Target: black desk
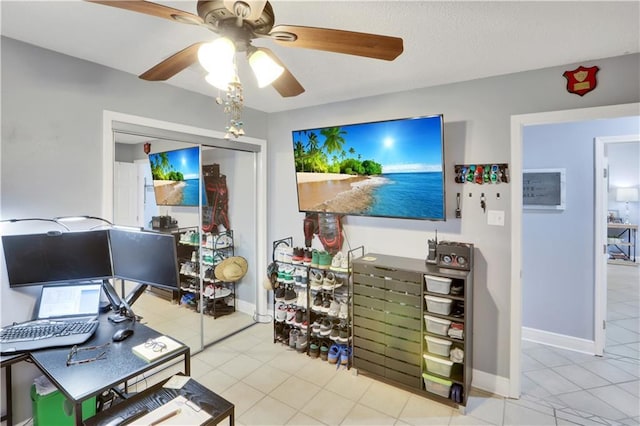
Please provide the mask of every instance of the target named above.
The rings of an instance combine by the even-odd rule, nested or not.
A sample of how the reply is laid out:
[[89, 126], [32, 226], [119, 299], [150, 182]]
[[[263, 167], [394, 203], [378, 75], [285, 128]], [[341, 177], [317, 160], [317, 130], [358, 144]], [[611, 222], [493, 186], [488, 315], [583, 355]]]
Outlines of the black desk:
[[12, 384], [12, 380], [11, 365], [15, 363], [24, 361], [28, 359], [29, 355], [28, 353], [20, 353], [22, 354], [4, 355], [0, 356], [0, 367], [5, 369], [6, 406], [7, 412], [0, 420], [1, 421], [6, 421], [8, 425], [13, 425], [12, 408], [12, 394], [11, 390]]
[[229, 416], [229, 425], [234, 426], [234, 405], [192, 379], [181, 389], [173, 389], [163, 388], [164, 381], [153, 386], [141, 393], [137, 394], [126, 400], [115, 405], [104, 411], [98, 413], [85, 421], [85, 426], [102, 426], [119, 417], [125, 420], [145, 409], [150, 412], [178, 396], [183, 396], [201, 408], [212, 416], [205, 424], [210, 425], [216, 425]]
[[[124, 341], [110, 343], [105, 359], [83, 364], [66, 365], [67, 356], [69, 352], [69, 347], [47, 349], [30, 352], [28, 356], [43, 373], [62, 393], [67, 399], [75, 405], [76, 425], [82, 425], [82, 402], [107, 390], [126, 383], [132, 378], [181, 356], [184, 357], [185, 375], [190, 375], [190, 348], [185, 345], [179, 350], [151, 362], [147, 362], [135, 355], [131, 350], [133, 346], [146, 342], [150, 338], [160, 337], [161, 333], [136, 322], [133, 335]], [[128, 326], [128, 322], [122, 323], [117, 326], [108, 321], [108, 315], [102, 315], [100, 319], [101, 323], [93, 337], [80, 346], [91, 346], [111, 342], [114, 331], [119, 328], [124, 328]]]

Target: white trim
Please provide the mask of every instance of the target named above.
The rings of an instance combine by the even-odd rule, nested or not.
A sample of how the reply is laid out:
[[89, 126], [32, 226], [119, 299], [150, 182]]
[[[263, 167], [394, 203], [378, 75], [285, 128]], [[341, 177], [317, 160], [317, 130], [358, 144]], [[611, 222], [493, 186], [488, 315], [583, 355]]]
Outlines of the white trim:
[[[176, 123], [112, 111], [103, 110], [103, 153], [102, 174], [103, 178], [102, 187], [102, 217], [111, 220], [113, 216], [113, 167], [115, 152], [115, 145], [113, 139], [113, 122], [121, 122], [208, 137], [224, 140], [225, 133]], [[267, 195], [266, 191], [267, 173], [266, 161], [267, 155], [267, 145], [265, 140], [242, 136], [237, 141], [259, 145], [261, 150], [256, 153], [256, 187], [257, 191], [256, 218], [255, 264], [256, 272], [256, 305], [253, 310], [259, 314], [267, 311], [267, 292], [259, 278], [263, 276], [262, 271], [266, 271], [267, 251], [267, 208], [266, 203]]]
[[595, 341], [591, 340], [583, 339], [570, 336], [527, 327], [522, 327], [522, 340], [525, 340], [564, 349], [575, 351], [592, 355], [596, 355], [596, 348]]
[[640, 103], [625, 104], [569, 110], [517, 115], [511, 116], [511, 156], [510, 160], [511, 178], [511, 211], [512, 215], [511, 228], [511, 255], [510, 336], [509, 397], [520, 398], [521, 347], [522, 307], [522, 184], [522, 141], [523, 127], [528, 125], [580, 121], [598, 119], [615, 118], [629, 116], [638, 116], [640, 112]]
[[509, 396], [509, 380], [506, 378], [487, 373], [473, 368], [472, 373], [472, 387], [488, 392], [492, 394], [507, 397]]

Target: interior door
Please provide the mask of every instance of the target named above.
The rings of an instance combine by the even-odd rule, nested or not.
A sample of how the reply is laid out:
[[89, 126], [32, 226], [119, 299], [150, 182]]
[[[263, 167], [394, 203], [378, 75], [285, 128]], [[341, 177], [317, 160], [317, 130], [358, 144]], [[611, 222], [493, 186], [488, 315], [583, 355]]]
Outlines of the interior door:
[[114, 173], [114, 223], [118, 225], [131, 226], [137, 226], [138, 222], [138, 217], [137, 212], [138, 208], [137, 203], [137, 169], [134, 163], [115, 162]]
[[159, 216], [159, 209], [156, 204], [150, 165], [148, 158], [135, 161], [137, 169], [137, 186], [140, 195], [137, 197], [138, 221], [138, 226], [142, 227], [146, 229], [151, 229], [152, 216]]

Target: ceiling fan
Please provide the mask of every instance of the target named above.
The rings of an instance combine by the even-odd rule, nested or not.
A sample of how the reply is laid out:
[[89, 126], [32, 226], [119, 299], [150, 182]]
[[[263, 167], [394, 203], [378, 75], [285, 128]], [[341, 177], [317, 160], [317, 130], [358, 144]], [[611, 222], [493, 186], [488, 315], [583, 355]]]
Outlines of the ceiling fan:
[[[324, 28], [288, 25], [275, 25], [275, 16], [271, 4], [265, 0], [198, 0], [197, 5], [197, 15], [155, 3], [143, 0], [85, 0], [89, 2], [115, 7], [183, 23], [203, 26], [226, 39], [235, 51], [246, 52], [250, 63], [255, 72], [254, 62], [264, 60], [281, 74], [267, 83], [272, 85], [281, 96], [286, 97], [296, 96], [304, 92], [304, 88], [269, 48], [252, 46], [252, 40], [258, 38], [267, 38], [283, 46], [320, 50], [392, 61], [403, 52], [403, 42], [401, 38], [372, 34]], [[150, 81], [162, 81], [170, 78], [197, 61], [201, 58], [208, 42], [198, 42], [178, 52], [154, 66], [138, 77]], [[210, 73], [214, 70], [202, 64]]]

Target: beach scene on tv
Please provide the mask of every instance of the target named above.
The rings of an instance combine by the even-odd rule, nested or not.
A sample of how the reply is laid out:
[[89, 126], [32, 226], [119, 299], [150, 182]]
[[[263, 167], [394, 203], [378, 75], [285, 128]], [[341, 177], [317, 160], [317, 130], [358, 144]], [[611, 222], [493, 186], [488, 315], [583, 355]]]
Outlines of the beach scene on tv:
[[442, 116], [434, 116], [295, 131], [292, 133], [299, 211], [342, 214], [440, 220], [444, 220], [444, 198], [442, 130]]
[[153, 182], [155, 196], [157, 205], [178, 206], [198, 206], [199, 174], [199, 147], [194, 147], [185, 149], [149, 154], [149, 158]]

